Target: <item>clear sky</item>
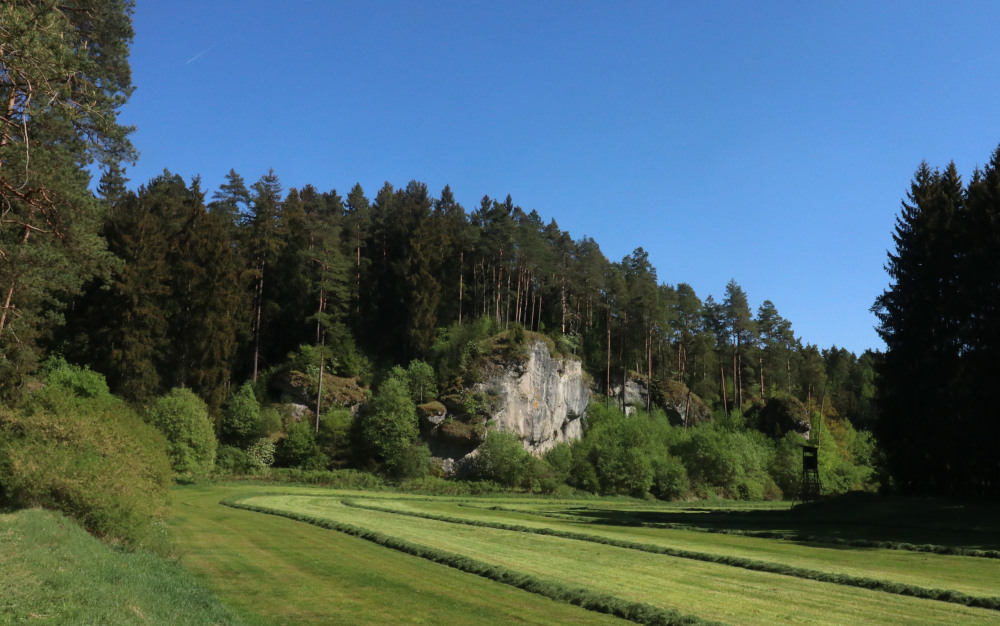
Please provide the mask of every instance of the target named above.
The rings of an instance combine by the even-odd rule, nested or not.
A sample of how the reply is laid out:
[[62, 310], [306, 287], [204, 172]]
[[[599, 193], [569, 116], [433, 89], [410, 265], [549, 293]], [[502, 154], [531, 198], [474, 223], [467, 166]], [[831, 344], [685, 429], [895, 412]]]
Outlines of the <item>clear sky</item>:
[[856, 353], [881, 346], [868, 307], [889, 282], [883, 268], [896, 214], [921, 160], [942, 168], [952, 159], [966, 179], [1000, 143], [1000, 2], [790, 2], [382, 1], [138, 0], [131, 60], [136, 89], [120, 120], [139, 127], [132, 139], [141, 156], [126, 172], [135, 187], [167, 169], [188, 179], [199, 174], [209, 195], [232, 167], [251, 183], [273, 167], [286, 189], [307, 184], [344, 194], [358, 181], [371, 198], [386, 180], [399, 187], [416, 178], [436, 196], [447, 183], [470, 212], [484, 195], [503, 198], [555, 221], [575, 238], [592, 236], [611, 261], [643, 246], [664, 283], [690, 283], [701, 297], [721, 297], [730, 278], [742, 285], [754, 310], [769, 298], [805, 343], [842, 346]]

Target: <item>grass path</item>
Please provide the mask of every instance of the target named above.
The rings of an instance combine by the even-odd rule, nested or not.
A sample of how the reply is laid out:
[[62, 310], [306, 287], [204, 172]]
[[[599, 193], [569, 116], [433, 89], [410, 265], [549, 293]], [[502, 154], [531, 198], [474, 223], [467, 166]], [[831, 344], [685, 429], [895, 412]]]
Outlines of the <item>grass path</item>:
[[[410, 557], [356, 538], [278, 517], [258, 514], [218, 505], [220, 499], [237, 492], [261, 491], [258, 486], [181, 487], [172, 491], [173, 513], [169, 525], [185, 565], [203, 579], [228, 606], [245, 615], [257, 615], [270, 623], [383, 624], [397, 623], [418, 624], [624, 624], [620, 620], [547, 599], [416, 558]], [[282, 491], [301, 493], [326, 493], [330, 491], [282, 487]]]
[[896, 623], [955, 624], [997, 623], [996, 612], [751, 571], [601, 545], [535, 535], [412, 518], [401, 524], [399, 515], [346, 508], [335, 499], [297, 496], [271, 496], [250, 499], [248, 503], [277, 507], [352, 524], [431, 547], [454, 552], [541, 577], [550, 578], [631, 600], [731, 623]]

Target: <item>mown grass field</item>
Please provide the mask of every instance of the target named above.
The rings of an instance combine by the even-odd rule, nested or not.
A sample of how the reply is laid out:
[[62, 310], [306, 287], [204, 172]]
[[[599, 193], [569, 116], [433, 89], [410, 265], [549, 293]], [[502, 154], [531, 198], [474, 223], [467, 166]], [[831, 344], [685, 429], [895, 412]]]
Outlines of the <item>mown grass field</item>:
[[[173, 495], [174, 516], [169, 522], [184, 565], [198, 574], [226, 604], [241, 614], [255, 614], [268, 623], [386, 624], [397, 623], [436, 624], [599, 624], [622, 623], [612, 618], [463, 573], [449, 567], [402, 554], [347, 535], [278, 517], [220, 506], [219, 501], [228, 494], [259, 491], [261, 487], [188, 487], [176, 489]], [[321, 490], [283, 488], [296, 494], [329, 493]]]
[[[702, 619], [727, 623], [898, 623], [953, 624], [1000, 623], [1000, 558], [989, 558], [995, 529], [983, 511], [928, 511], [916, 518], [907, 503], [897, 503], [878, 513], [861, 509], [885, 505], [880, 501], [848, 502], [825, 511], [772, 503], [760, 507], [611, 501], [481, 497], [454, 498], [244, 485], [178, 488], [170, 528], [186, 564], [236, 613], [279, 623], [293, 621], [340, 623], [626, 623], [609, 615], [571, 605], [570, 601], [614, 611], [619, 604], [643, 610], [629, 614], [651, 623]], [[890, 541], [896, 537], [921, 539], [921, 546], [891, 544], [894, 549], [871, 547], [871, 541]], [[260, 510], [243, 510], [218, 504], [227, 496], [231, 504]], [[961, 554], [936, 554], [929, 548]]]

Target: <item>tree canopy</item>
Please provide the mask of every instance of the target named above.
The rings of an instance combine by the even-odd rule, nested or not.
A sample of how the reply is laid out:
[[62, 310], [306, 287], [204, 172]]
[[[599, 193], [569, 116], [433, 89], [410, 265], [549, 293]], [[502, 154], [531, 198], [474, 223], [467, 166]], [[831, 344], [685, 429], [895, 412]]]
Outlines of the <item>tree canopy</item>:
[[1000, 353], [1000, 153], [999, 147], [983, 170], [978, 168], [965, 186], [952, 162], [942, 171], [923, 163], [916, 171], [893, 234], [895, 249], [889, 253], [886, 268], [892, 282], [872, 306], [879, 319], [878, 331], [888, 347], [878, 369], [879, 433], [897, 489], [903, 492], [986, 496], [1000, 495], [1000, 462], [994, 452], [1000, 429], [993, 390], [996, 367]]

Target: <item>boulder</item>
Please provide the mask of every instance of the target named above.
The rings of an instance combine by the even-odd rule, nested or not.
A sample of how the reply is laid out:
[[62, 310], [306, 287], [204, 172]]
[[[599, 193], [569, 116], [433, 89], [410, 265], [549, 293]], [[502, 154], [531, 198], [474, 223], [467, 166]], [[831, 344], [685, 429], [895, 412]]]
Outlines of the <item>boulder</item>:
[[[626, 416], [631, 414], [630, 408], [637, 407], [645, 409], [648, 395], [648, 388], [645, 379], [629, 377], [626, 381], [624, 387], [624, 403]], [[621, 401], [623, 391], [621, 383], [611, 387], [611, 396], [617, 398]]]
[[296, 403], [291, 403], [284, 405], [290, 420], [296, 422], [300, 422], [304, 420], [308, 421], [314, 417], [313, 410], [309, 407], [305, 405]]
[[709, 408], [700, 397], [690, 391], [686, 385], [677, 381], [668, 381], [660, 386], [661, 388], [656, 396], [656, 404], [663, 408], [673, 425], [692, 426], [711, 419], [711, 413]]
[[771, 397], [747, 410], [745, 415], [749, 425], [775, 439], [780, 439], [789, 431], [795, 431], [807, 439], [810, 438], [811, 424], [808, 418], [808, 412], [804, 404], [794, 397]]
[[[269, 388], [279, 394], [286, 401], [290, 403], [315, 406], [318, 387], [316, 378], [308, 376], [304, 373], [292, 370], [281, 372], [272, 377], [269, 382]], [[355, 408], [365, 401], [365, 390], [357, 377], [345, 378], [324, 373], [323, 382], [323, 405], [324, 409], [334, 405]]]
[[448, 412], [444, 404], [437, 401], [432, 401], [417, 406], [417, 414], [422, 427], [433, 427], [439, 425], [446, 419]]

